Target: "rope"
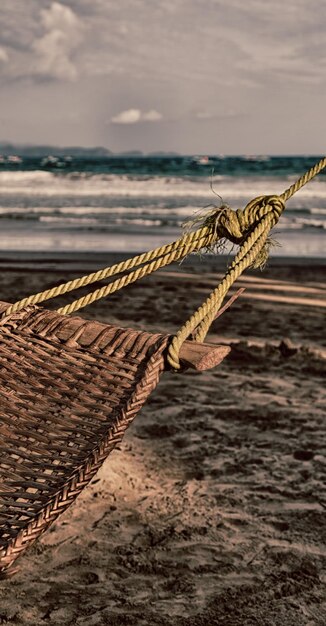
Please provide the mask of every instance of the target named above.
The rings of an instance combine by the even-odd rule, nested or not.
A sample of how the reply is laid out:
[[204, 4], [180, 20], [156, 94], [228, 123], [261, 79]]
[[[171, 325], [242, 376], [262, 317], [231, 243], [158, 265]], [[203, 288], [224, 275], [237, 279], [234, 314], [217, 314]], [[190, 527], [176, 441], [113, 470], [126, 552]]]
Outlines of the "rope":
[[[285, 207], [285, 202], [320, 172], [326, 165], [326, 157], [324, 157], [279, 196], [263, 196], [256, 198], [249, 202], [243, 211], [239, 210], [230, 213], [228, 209], [222, 209], [227, 212], [226, 221], [230, 229], [225, 235], [232, 241], [241, 245], [240, 249], [222, 281], [184, 325], [173, 338], [169, 347], [168, 358], [169, 364], [176, 370], [180, 369], [179, 354], [181, 346], [188, 336], [192, 335], [195, 341], [203, 342], [210, 326], [223, 302], [225, 295], [233, 284], [246, 268], [263, 266], [267, 259], [268, 253], [268, 234], [277, 222]], [[250, 232], [250, 225], [254, 227]]]
[[252, 245], [248, 242], [248, 250], [244, 255], [242, 248], [238, 253], [218, 287], [213, 291], [205, 301], [182, 327], [174, 337], [169, 347], [168, 358], [169, 364], [176, 370], [180, 369], [179, 356], [180, 347], [190, 334], [193, 334], [196, 341], [204, 341], [210, 325], [223, 302], [225, 296], [233, 284], [246, 268], [254, 265], [256, 259], [262, 251], [265, 245], [271, 226], [271, 220], [267, 216], [257, 227], [251, 237]]
[[194, 250], [198, 250], [207, 245], [209, 240], [209, 236], [198, 237], [199, 231], [196, 231], [196, 238], [190, 242], [179, 240], [179, 246], [172, 250], [171, 252], [160, 258], [153, 257], [153, 260], [131, 272], [119, 278], [113, 282], [98, 289], [92, 292], [64, 307], [58, 309], [58, 313], [65, 315], [71, 314], [77, 310], [86, 306], [99, 299], [103, 298], [137, 280], [165, 266], [186, 256]]
[[324, 157], [292, 185], [279, 196], [261, 196], [250, 201], [243, 210], [239, 209], [235, 211], [226, 206], [218, 208], [206, 216], [202, 226], [171, 243], [128, 259], [122, 262], [25, 298], [8, 307], [2, 317], [12, 314], [30, 305], [39, 303], [112, 276], [124, 274], [112, 282], [76, 300], [70, 304], [58, 309], [58, 312], [65, 315], [70, 314], [91, 303], [110, 294], [174, 261], [178, 260], [197, 250], [204, 248], [211, 249], [219, 239], [227, 239], [241, 247], [227, 271], [222, 281], [206, 300], [182, 327], [174, 337], [169, 347], [168, 360], [171, 366], [176, 370], [180, 369], [179, 352], [182, 344], [190, 334], [197, 341], [203, 341], [213, 320], [221, 306], [229, 289], [247, 267], [262, 267], [268, 258], [269, 241], [268, 236], [271, 229], [275, 226], [284, 210], [286, 201], [321, 171], [326, 165], [326, 157]]
[[[173, 254], [178, 255], [178, 250], [181, 249], [187, 250], [186, 254], [209, 245], [214, 237], [211, 227], [203, 226], [201, 229], [185, 235], [181, 238], [171, 243], [128, 259], [112, 266], [100, 270], [96, 272], [67, 282], [49, 289], [27, 297], [16, 302], [8, 307], [3, 315], [3, 317], [18, 311], [30, 305], [34, 305], [59, 296], [69, 292], [113, 276], [124, 273], [134, 268], [142, 265], [151, 263], [154, 259], [161, 260], [162, 266], [164, 263], [164, 257], [168, 255], [171, 263], [174, 259]], [[82, 307], [80, 306], [74, 306], [73, 302], [70, 306], [70, 314]], [[156, 270], [161, 266], [159, 262]]]
[[297, 192], [301, 188], [306, 184], [313, 178], [320, 173], [320, 171], [326, 167], [326, 156], [318, 162], [309, 170], [292, 185], [279, 196], [283, 199], [284, 203]]

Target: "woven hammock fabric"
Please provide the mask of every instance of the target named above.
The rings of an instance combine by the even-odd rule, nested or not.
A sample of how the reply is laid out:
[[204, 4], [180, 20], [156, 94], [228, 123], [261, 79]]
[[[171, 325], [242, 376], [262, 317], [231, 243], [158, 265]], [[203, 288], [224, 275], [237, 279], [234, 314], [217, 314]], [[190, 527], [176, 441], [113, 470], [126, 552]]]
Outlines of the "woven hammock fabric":
[[77, 317], [69, 318], [32, 306], [2, 319], [0, 326], [0, 575], [8, 575], [15, 560], [75, 499], [92, 478], [110, 452], [122, 438], [124, 432], [156, 385], [164, 368], [164, 353], [169, 337], [87, 321]]

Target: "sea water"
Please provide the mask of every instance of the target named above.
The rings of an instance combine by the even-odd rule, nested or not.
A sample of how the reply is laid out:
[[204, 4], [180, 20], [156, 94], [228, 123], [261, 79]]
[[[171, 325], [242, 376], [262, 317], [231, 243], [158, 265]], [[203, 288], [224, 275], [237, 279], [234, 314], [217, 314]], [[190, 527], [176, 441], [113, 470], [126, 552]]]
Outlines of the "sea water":
[[[75, 157], [48, 159], [37, 157], [0, 161], [0, 251], [77, 252], [138, 252], [161, 245], [181, 236], [183, 223], [202, 215], [208, 209], [226, 204], [233, 208], [242, 208], [253, 198], [262, 194], [280, 194], [321, 157], [216, 156], [116, 156], [101, 158]], [[325, 258], [326, 200], [326, 173], [322, 173], [288, 201], [285, 212], [271, 234], [278, 243], [270, 252], [274, 255]]]

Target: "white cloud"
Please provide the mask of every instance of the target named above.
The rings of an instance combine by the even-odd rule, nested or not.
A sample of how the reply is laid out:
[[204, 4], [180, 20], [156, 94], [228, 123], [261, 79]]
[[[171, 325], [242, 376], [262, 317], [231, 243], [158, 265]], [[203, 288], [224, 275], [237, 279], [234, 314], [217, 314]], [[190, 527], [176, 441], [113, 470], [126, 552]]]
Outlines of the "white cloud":
[[52, 78], [68, 80], [75, 80], [78, 74], [76, 66], [73, 59], [73, 53], [81, 42], [83, 27], [81, 21], [73, 11], [68, 7], [57, 2], [53, 2], [50, 8], [41, 10], [41, 24], [45, 31], [44, 35], [33, 42], [32, 47], [35, 53], [36, 58], [34, 69], [36, 73], [47, 78]]
[[143, 121], [151, 121], [155, 122], [156, 121], [160, 121], [162, 118], [162, 114], [155, 110], [150, 110], [150, 111], [143, 113], [141, 119]]
[[139, 122], [141, 117], [141, 111], [138, 109], [129, 109], [124, 111], [123, 111], [116, 115], [111, 118], [111, 122], [115, 124], [133, 124]]
[[0, 47], [0, 64], [8, 62], [9, 58], [7, 51], [2, 47]]
[[119, 113], [111, 118], [111, 123], [116, 124], [135, 124], [141, 122], [153, 122], [162, 120], [162, 115], [158, 111], [154, 110], [150, 110], [147, 112], [143, 112], [139, 109], [129, 109]]

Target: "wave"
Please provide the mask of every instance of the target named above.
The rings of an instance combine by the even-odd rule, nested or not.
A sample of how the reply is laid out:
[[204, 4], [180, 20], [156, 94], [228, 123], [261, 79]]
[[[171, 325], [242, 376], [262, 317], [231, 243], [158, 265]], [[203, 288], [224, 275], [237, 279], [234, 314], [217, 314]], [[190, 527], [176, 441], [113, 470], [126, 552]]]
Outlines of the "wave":
[[315, 215], [326, 215], [326, 208], [309, 208], [308, 210], [310, 214]]
[[74, 227], [82, 230], [86, 228], [88, 230], [112, 231], [112, 227], [116, 226], [141, 227], [145, 230], [149, 227], [171, 226], [172, 227], [176, 226], [180, 227], [182, 223], [171, 220], [152, 219], [140, 218], [118, 218], [112, 219], [110, 223], [104, 223], [99, 220], [88, 218], [82, 218], [82, 219], [67, 217], [61, 217], [41, 216], [39, 222], [65, 228]]
[[[34, 206], [30, 207], [20, 206], [0, 206], [0, 217], [20, 216], [22, 219], [26, 219], [30, 216], [36, 216], [44, 214], [81, 216], [85, 215], [94, 216], [98, 215], [102, 216], [106, 214], [111, 215], [112, 213], [121, 214], [129, 213], [136, 215], [154, 215], [160, 213], [168, 215], [174, 214], [190, 218], [194, 216], [204, 216], [208, 207], [199, 207], [196, 205], [168, 206], [158, 203], [144, 207], [123, 205], [107, 206], [98, 205], [98, 206], [81, 205], [75, 206]], [[296, 207], [287, 207], [283, 217], [290, 215], [326, 215], [326, 209], [320, 208]], [[209, 205], [210, 211], [213, 205]]]
[[326, 230], [326, 221], [320, 220], [316, 220], [300, 218], [295, 219], [295, 223], [298, 227], [305, 228], [318, 228]]
[[[0, 194], [5, 197], [15, 195], [23, 196], [31, 198], [39, 196], [71, 198], [86, 197], [136, 198], [140, 200], [148, 198], [172, 198], [192, 197], [205, 201], [209, 200], [213, 204], [219, 204], [221, 198], [226, 202], [230, 204], [237, 202], [242, 204], [257, 196], [267, 194], [277, 194], [283, 191], [289, 184], [284, 177], [273, 178], [258, 176], [236, 178], [229, 176], [196, 177], [142, 176], [79, 173], [62, 175], [55, 173], [36, 170], [34, 171], [0, 172]], [[321, 201], [326, 209], [326, 182], [316, 179], [305, 188], [299, 191], [295, 198], [290, 200], [288, 204], [296, 203], [302, 206], [307, 203], [318, 205]]]
[[[4, 229], [5, 224], [16, 221], [27, 227], [28, 223], [41, 224], [45, 227], [62, 229], [67, 228], [104, 230], [113, 228], [117, 226], [124, 226], [126, 230], [135, 226], [141, 226], [145, 230], [149, 228], [164, 228], [168, 227], [182, 229], [183, 225], [193, 218], [205, 217], [205, 210], [199, 210], [196, 206], [189, 206], [171, 208], [152, 206], [146, 209], [121, 206], [112, 208], [102, 207], [91, 208], [86, 206], [80, 207], [65, 207], [53, 209], [53, 207], [35, 207], [31, 209], [0, 207], [0, 218]], [[277, 227], [283, 230], [304, 230], [309, 228], [326, 230], [326, 220], [309, 217], [309, 210], [288, 212], [282, 216]]]
[[116, 215], [120, 215], [132, 218], [135, 216], [153, 217], [157, 216], [166, 217], [183, 217], [186, 219], [200, 213], [205, 213], [205, 211], [198, 210], [198, 206], [189, 206], [175, 207], [173, 208], [154, 205], [144, 208], [139, 207], [117, 206], [111, 207], [99, 206], [95, 207], [83, 206], [53, 207], [49, 206], [31, 207], [0, 207], [0, 218], [11, 219], [38, 219], [42, 216], [65, 217], [63, 216], [73, 217], [79, 219], [84, 216], [92, 218], [105, 219], [109, 220]]
[[0, 171], [0, 185], [6, 185], [6, 184], [11, 186], [26, 182], [33, 183], [42, 183], [44, 184], [54, 179], [54, 173], [40, 170], [27, 171], [18, 171]]
[[46, 216], [42, 215], [38, 218], [40, 222], [52, 224], [65, 224], [63, 225], [70, 224], [76, 225], [79, 227], [85, 225], [89, 226], [90, 225], [97, 225], [97, 220], [94, 218], [82, 217], [84, 218], [78, 217], [72, 217]]

